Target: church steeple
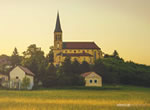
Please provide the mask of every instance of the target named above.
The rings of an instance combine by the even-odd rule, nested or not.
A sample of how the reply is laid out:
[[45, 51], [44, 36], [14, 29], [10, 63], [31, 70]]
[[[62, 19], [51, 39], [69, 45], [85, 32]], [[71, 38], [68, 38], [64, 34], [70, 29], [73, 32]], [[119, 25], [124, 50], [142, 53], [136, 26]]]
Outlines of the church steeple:
[[62, 32], [60, 21], [59, 14], [59, 12], [57, 12], [57, 17], [56, 24], [54, 32]]
[[59, 11], [57, 14], [56, 26], [54, 32], [54, 49], [62, 49], [62, 31], [60, 23], [59, 15]]

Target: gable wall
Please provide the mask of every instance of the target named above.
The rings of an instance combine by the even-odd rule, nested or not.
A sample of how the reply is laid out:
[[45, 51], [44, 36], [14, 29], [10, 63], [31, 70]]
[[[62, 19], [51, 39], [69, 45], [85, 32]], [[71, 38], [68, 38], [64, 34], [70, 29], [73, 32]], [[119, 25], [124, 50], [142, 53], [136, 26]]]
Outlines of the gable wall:
[[[102, 85], [102, 80], [101, 76], [98, 75], [94, 73], [91, 73], [91, 74], [85, 77], [85, 86], [97, 86], [101, 87]], [[95, 80], [97, 80], [97, 83], [95, 83]], [[92, 80], [92, 83], [89, 81]]]

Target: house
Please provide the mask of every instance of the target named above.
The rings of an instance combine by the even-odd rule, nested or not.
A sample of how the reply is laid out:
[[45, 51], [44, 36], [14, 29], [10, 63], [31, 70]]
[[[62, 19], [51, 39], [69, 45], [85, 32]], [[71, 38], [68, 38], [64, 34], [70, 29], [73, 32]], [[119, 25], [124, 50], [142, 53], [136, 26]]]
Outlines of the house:
[[88, 72], [81, 74], [82, 78], [83, 76], [85, 80], [85, 86], [95, 86], [102, 87], [102, 77], [96, 73], [94, 72]]
[[76, 42], [65, 42], [63, 41], [62, 32], [63, 34], [61, 27], [59, 15], [59, 12], [57, 15], [56, 26], [54, 32], [54, 45], [53, 49], [54, 57], [54, 64], [57, 65], [61, 65], [64, 61], [66, 56], [69, 56], [71, 60], [72, 61], [76, 60], [80, 63], [82, 63], [84, 61], [88, 62], [89, 64], [93, 64], [96, 59], [102, 58], [102, 53], [101, 48], [98, 47], [95, 42], [80, 42], [82, 41]]
[[8, 79], [8, 75], [4, 74], [5, 73], [0, 73], [0, 85], [4, 87], [8, 86], [7, 85]]
[[17, 66], [11, 71], [10, 72], [9, 76], [10, 74], [10, 88], [20, 89], [21, 87], [22, 82], [25, 77], [30, 79], [30, 83], [28, 89], [32, 89], [32, 88], [34, 85], [34, 75], [35, 77], [34, 73], [31, 72], [28, 68], [21, 66]]

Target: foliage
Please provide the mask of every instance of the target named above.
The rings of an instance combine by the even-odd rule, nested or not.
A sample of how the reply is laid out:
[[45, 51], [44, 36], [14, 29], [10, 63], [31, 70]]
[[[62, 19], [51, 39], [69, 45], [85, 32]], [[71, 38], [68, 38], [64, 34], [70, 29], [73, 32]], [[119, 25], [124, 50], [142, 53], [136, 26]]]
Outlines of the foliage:
[[53, 49], [53, 45], [52, 47], [51, 45], [50, 50], [47, 56], [47, 59], [49, 63], [53, 63], [54, 61], [54, 56]]
[[26, 77], [24, 77], [21, 84], [21, 89], [28, 89], [30, 85], [30, 79]]
[[17, 49], [18, 48], [14, 48], [13, 54], [12, 55], [10, 59], [11, 59], [12, 66], [15, 67], [15, 66], [20, 65], [21, 61], [21, 55], [20, 57]]
[[39, 84], [37, 83], [42, 80], [43, 75], [41, 74], [45, 73], [45, 67], [47, 67], [48, 63], [46, 60], [45, 55], [44, 57], [44, 52], [40, 50], [42, 49], [39, 48], [35, 46], [37, 45], [33, 44], [32, 45], [31, 44], [25, 52], [23, 52], [24, 57], [23, 55], [22, 65], [30, 69], [35, 75], [35, 81], [34, 79], [35, 83], [35, 86]]
[[93, 69], [95, 71], [101, 75], [102, 75], [103, 79], [103, 83], [107, 83], [112, 84], [112, 83], [117, 84], [128, 84], [132, 85], [149, 86], [150, 88], [150, 68], [149, 66], [141, 65], [131, 62], [125, 62], [124, 60], [113, 57], [105, 57], [107, 58], [100, 59], [96, 61], [94, 66]]
[[44, 87], [52, 87], [57, 85], [57, 79], [56, 70], [55, 66], [51, 63], [52, 64], [48, 65], [47, 69], [46, 67], [46, 71], [47, 72], [43, 73], [44, 78], [43, 76], [42, 82]]

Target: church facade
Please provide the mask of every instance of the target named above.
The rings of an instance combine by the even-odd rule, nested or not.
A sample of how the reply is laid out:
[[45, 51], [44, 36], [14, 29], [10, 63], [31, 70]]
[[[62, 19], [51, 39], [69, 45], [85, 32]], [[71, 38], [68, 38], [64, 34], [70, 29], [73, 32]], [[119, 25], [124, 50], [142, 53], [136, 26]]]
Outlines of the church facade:
[[82, 63], [84, 61], [88, 62], [89, 64], [93, 64], [96, 59], [102, 58], [102, 53], [101, 48], [98, 47], [95, 42], [63, 42], [63, 36], [60, 22], [59, 13], [57, 15], [56, 26], [54, 32], [54, 45], [53, 49], [54, 57], [54, 64], [57, 65], [61, 65], [61, 63], [65, 60], [66, 56], [69, 56], [71, 60], [72, 61], [76, 60], [80, 63]]

